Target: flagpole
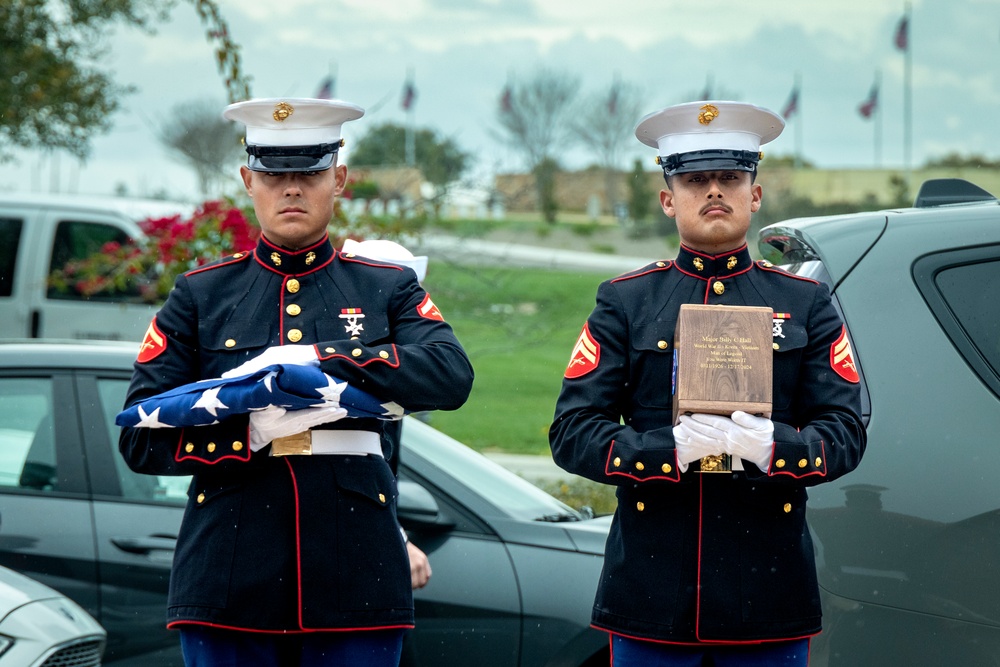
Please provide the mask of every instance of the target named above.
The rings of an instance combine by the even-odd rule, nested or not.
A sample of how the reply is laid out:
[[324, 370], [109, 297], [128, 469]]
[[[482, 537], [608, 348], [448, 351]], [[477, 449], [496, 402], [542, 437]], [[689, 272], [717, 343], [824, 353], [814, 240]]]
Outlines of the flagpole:
[[907, 184], [909, 184], [911, 174], [912, 120], [912, 47], [912, 27], [910, 22], [911, 8], [910, 2], [906, 2], [904, 15], [906, 23], [906, 47], [904, 51], [904, 164]]
[[[405, 157], [406, 165], [412, 167], [415, 163], [414, 113], [415, 103], [414, 105], [411, 100], [406, 110], [407, 116], [407, 120], [405, 132]], [[408, 90], [412, 91], [414, 75], [412, 67], [408, 68], [407, 79]]]
[[[797, 170], [802, 167], [803, 143], [803, 115], [800, 108], [797, 114], [798, 115], [795, 125], [795, 149], [794, 166]], [[802, 99], [801, 76], [801, 72], [796, 72], [794, 78], [794, 89], [796, 97], [796, 104], [801, 107]]]
[[[874, 128], [873, 141], [875, 168], [880, 170], [882, 166], [882, 150], [883, 116], [880, 103], [875, 108], [876, 119], [873, 124]], [[874, 88], [880, 93], [881, 87], [881, 71], [876, 68]]]

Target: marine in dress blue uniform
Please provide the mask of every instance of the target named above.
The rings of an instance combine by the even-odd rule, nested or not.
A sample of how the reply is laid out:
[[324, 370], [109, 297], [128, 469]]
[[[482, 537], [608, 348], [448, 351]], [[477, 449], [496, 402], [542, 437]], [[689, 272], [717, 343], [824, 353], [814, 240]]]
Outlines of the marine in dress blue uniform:
[[[760, 203], [760, 188], [753, 184], [761, 144], [777, 136], [784, 124], [776, 114], [747, 104], [712, 102], [674, 106], [647, 116], [636, 128], [638, 138], [657, 148], [668, 184], [660, 199], [667, 214], [678, 217], [681, 245], [676, 259], [654, 263], [600, 284], [594, 307], [572, 352], [549, 433], [554, 460], [567, 471], [617, 487], [618, 504], [606, 546], [605, 562], [593, 612], [593, 626], [612, 632], [615, 664], [652, 664], [646, 650], [663, 653], [663, 664], [701, 664], [698, 656], [712, 653], [716, 661], [763, 650], [809, 637], [821, 631], [821, 610], [811, 541], [806, 524], [807, 487], [839, 478], [859, 465], [866, 442], [851, 344], [825, 286], [752, 259], [745, 242], [750, 214]], [[671, 391], [674, 331], [681, 303], [769, 307], [773, 310], [773, 411], [770, 419], [739, 414], [728, 417], [688, 415], [675, 427]], [[700, 454], [738, 454], [733, 473], [697, 473]], [[804, 664], [805, 641], [796, 660], [770, 664]], [[696, 194], [684, 206], [678, 201], [685, 190]], [[735, 224], [714, 237], [718, 224]]]
[[[381, 420], [351, 419], [314, 423], [302, 432], [271, 437], [257, 414], [228, 417], [213, 425], [179, 429], [125, 428], [119, 446], [128, 465], [139, 473], [194, 476], [172, 566], [167, 625], [172, 628], [232, 630], [257, 636], [345, 636], [345, 632], [408, 628], [414, 621], [406, 543], [395, 518], [396, 480], [380, 449]], [[247, 124], [248, 165], [243, 173], [249, 191], [256, 178], [288, 179], [271, 191], [292, 225], [265, 224], [264, 204], [255, 199], [264, 232], [254, 252], [239, 253], [181, 276], [149, 328], [141, 348], [126, 402], [127, 406], [177, 386], [270, 361], [313, 364], [373, 396], [412, 411], [456, 409], [466, 401], [473, 379], [472, 366], [453, 332], [410, 268], [333, 250], [321, 220], [318, 238], [301, 247], [288, 247], [274, 240], [305, 218], [314, 203], [298, 179], [322, 179], [326, 170], [337, 169], [338, 188], [346, 178], [346, 169], [335, 164], [342, 123], [362, 115], [361, 108], [335, 100], [252, 100], [228, 107], [225, 116]], [[275, 455], [295, 451], [314, 455]]]

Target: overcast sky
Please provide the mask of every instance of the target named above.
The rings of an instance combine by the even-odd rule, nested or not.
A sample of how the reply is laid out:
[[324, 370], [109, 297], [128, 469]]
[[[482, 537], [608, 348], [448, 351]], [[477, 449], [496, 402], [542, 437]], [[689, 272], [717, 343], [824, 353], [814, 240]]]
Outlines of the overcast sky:
[[[904, 167], [904, 55], [892, 42], [906, 5], [896, 0], [840, 0], [836, 2], [750, 0], [632, 0], [620, 3], [586, 0], [218, 0], [252, 81], [253, 96], [313, 96], [328, 73], [336, 72], [336, 96], [368, 108], [366, 117], [345, 127], [348, 165], [351, 145], [370, 125], [385, 121], [406, 122], [399, 98], [408, 70], [416, 75], [415, 123], [452, 138], [476, 160], [478, 176], [521, 168], [520, 153], [496, 140], [498, 97], [509, 78], [527, 79], [541, 66], [579, 77], [583, 94], [606, 90], [616, 76], [643, 91], [642, 114], [694, 97], [710, 83], [716, 93], [782, 111], [798, 77], [801, 81], [799, 105], [783, 135], [764, 150], [773, 154], [801, 153], [819, 167], [874, 167], [879, 144], [882, 167]], [[0, 190], [111, 192], [121, 183], [133, 196], [166, 192], [181, 200], [196, 198], [196, 182], [189, 170], [168, 157], [156, 140], [154, 127], [179, 105], [209, 99], [224, 107], [225, 93], [210, 46], [190, 2], [181, 0], [154, 35], [131, 29], [118, 30], [108, 48], [117, 82], [136, 86], [137, 92], [127, 97], [110, 133], [95, 139], [90, 159], [83, 165], [67, 155], [56, 158], [21, 153], [18, 163], [0, 165]], [[912, 165], [952, 152], [976, 153], [1000, 159], [1000, 3], [995, 0], [912, 0], [909, 37], [912, 61]], [[858, 112], [877, 76], [882, 77], [877, 118], [865, 120]], [[560, 156], [564, 169], [584, 168], [594, 160], [569, 144]], [[652, 152], [635, 141], [622, 166], [636, 156], [652, 161]]]

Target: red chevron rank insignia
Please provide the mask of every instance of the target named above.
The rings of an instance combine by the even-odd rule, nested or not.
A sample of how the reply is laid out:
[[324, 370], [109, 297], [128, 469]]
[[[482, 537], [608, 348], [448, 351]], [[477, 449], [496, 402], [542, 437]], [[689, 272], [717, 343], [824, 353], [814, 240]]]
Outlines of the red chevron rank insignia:
[[836, 373], [849, 382], [854, 383], [858, 383], [860, 379], [855, 362], [851, 345], [846, 333], [846, 327], [842, 326], [842, 331], [840, 337], [831, 345], [830, 354], [830, 360], [831, 366]]
[[149, 326], [141, 343], [137, 361], [143, 363], [150, 361], [166, 350], [167, 340], [165, 336], [158, 328], [154, 317]]
[[441, 313], [433, 302], [428, 293], [417, 308], [419, 315], [425, 318], [433, 320], [444, 321], [444, 319]]
[[565, 378], [578, 378], [597, 368], [600, 360], [600, 346], [594, 339], [589, 330], [589, 326], [586, 322], [574, 348], [565, 374]]

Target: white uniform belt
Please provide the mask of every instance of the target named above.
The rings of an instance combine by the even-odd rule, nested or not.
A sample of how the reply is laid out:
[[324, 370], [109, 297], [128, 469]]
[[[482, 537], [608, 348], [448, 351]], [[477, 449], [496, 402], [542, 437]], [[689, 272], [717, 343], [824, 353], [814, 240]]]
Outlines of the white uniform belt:
[[379, 433], [357, 430], [309, 430], [293, 435], [274, 439], [271, 444], [271, 456], [300, 455], [325, 455], [329, 454], [352, 455], [372, 455], [383, 456]]

